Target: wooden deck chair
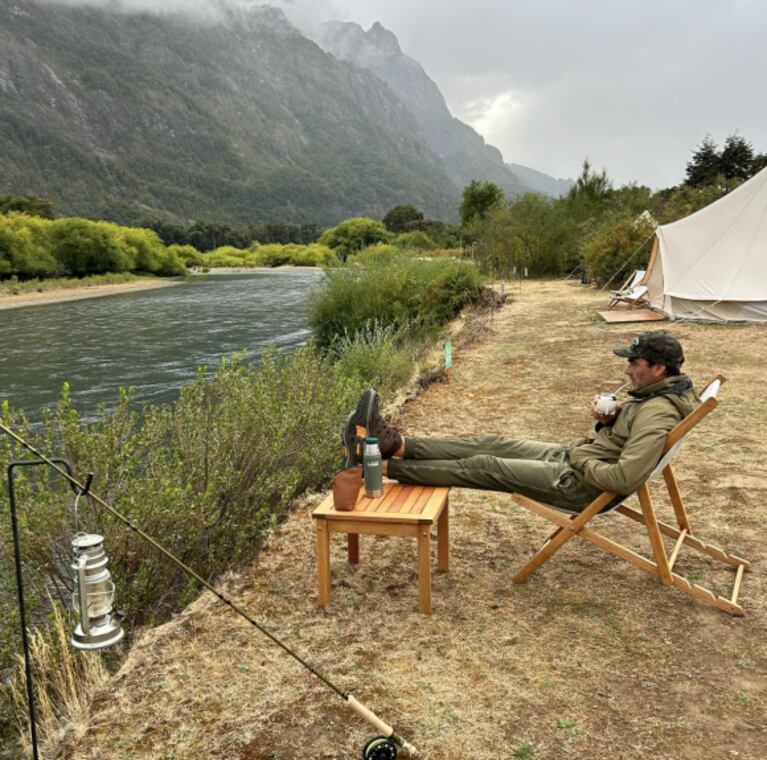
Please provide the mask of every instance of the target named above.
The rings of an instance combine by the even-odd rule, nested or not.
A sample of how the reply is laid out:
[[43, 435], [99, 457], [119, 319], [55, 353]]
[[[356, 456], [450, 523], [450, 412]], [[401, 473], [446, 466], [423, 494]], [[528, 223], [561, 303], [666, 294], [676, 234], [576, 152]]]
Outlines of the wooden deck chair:
[[[718, 390], [726, 378], [720, 375], [708, 384], [701, 395], [702, 403], [668, 433], [661, 460], [646, 481], [636, 490], [642, 511], [628, 507], [623, 503], [628, 497], [621, 497], [611, 492], [603, 492], [581, 513], [566, 512], [518, 494], [511, 496], [516, 503], [550, 520], [557, 527], [534, 557], [512, 577], [515, 583], [522, 583], [569, 540], [576, 535], [658, 577], [662, 584], [673, 586], [703, 602], [733, 615], [743, 615], [743, 610], [738, 598], [744, 571], [750, 569], [750, 562], [702, 541], [694, 535], [671, 465], [671, 459], [677, 454], [686, 435], [716, 407]], [[724, 598], [674, 572], [673, 568], [683, 546], [726, 564], [736, 569], [734, 585], [730, 598]], [[645, 526], [649, 537], [653, 558], [649, 559], [587, 527], [592, 518], [604, 510], [608, 512], [616, 511]], [[678, 527], [659, 521], [652, 503], [647, 483], [662, 472], [675, 514]], [[669, 554], [664, 543], [664, 535], [675, 542]]]
[[620, 289], [610, 291], [611, 299], [607, 309], [611, 309], [620, 303], [627, 303], [629, 307], [637, 305], [643, 301], [648, 289], [646, 285], [642, 284], [646, 274], [646, 270], [639, 269], [635, 271], [624, 283]]

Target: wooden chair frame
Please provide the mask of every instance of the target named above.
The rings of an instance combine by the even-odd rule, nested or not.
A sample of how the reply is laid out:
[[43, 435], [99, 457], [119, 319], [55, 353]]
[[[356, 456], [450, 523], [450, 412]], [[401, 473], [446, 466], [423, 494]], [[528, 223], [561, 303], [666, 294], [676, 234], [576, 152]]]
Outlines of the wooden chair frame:
[[[637, 490], [641, 511], [622, 504], [627, 497], [620, 498], [613, 492], [603, 492], [582, 512], [577, 514], [567, 513], [518, 494], [511, 496], [516, 503], [548, 519], [557, 526], [541, 548], [513, 577], [514, 583], [522, 583], [568, 541], [576, 535], [595, 544], [606, 551], [659, 578], [661, 584], [673, 586], [703, 602], [733, 615], [743, 615], [743, 609], [738, 600], [744, 571], [750, 570], [750, 562], [702, 541], [694, 535], [670, 462], [679, 449], [685, 436], [716, 407], [718, 391], [725, 378], [719, 374], [706, 388], [701, 396], [702, 403], [668, 433], [661, 460], [649, 477]], [[731, 598], [722, 597], [674, 572], [674, 566], [682, 545], [737, 569]], [[607, 507], [645, 526], [652, 550], [653, 559], [647, 558], [588, 527], [588, 522]], [[657, 520], [647, 484], [653, 477], [662, 472], [676, 518], [677, 527]], [[674, 542], [671, 552], [667, 553], [662, 536], [670, 537]]]
[[647, 276], [647, 271], [639, 269], [633, 272], [627, 279], [619, 289], [610, 291], [611, 296], [611, 300], [608, 305], [608, 310], [612, 309], [620, 303], [626, 303], [629, 307], [637, 305], [646, 300], [645, 297], [648, 289], [645, 283]]
[[630, 290], [620, 293], [617, 291], [613, 292], [611, 300], [607, 308], [610, 310], [623, 302], [629, 309], [643, 304], [647, 302], [648, 285], [638, 285]]

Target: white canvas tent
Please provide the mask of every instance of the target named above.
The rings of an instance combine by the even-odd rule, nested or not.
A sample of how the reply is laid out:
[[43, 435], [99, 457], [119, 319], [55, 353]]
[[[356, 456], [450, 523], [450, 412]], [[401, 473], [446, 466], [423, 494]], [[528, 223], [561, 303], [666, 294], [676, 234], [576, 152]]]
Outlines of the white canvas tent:
[[686, 218], [657, 228], [655, 242], [645, 282], [648, 288], [647, 297], [652, 308], [670, 317], [722, 322], [732, 320], [767, 322], [767, 168], [722, 198]]

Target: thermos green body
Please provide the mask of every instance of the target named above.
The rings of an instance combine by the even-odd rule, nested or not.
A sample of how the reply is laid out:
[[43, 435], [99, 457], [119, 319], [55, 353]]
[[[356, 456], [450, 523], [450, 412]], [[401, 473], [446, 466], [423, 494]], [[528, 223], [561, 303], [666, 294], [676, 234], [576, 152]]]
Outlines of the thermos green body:
[[380, 449], [377, 438], [371, 437], [367, 437], [365, 443], [363, 453], [363, 466], [365, 490], [365, 495], [370, 498], [376, 498], [383, 495], [382, 458]]

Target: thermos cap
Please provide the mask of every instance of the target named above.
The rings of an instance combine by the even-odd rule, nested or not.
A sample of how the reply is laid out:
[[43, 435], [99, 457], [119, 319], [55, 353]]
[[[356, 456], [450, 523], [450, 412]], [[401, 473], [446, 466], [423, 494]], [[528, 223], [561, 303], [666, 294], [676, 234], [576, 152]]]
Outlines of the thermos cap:
[[366, 437], [365, 442], [369, 444], [378, 444], [379, 442], [377, 437], [370, 436]]

